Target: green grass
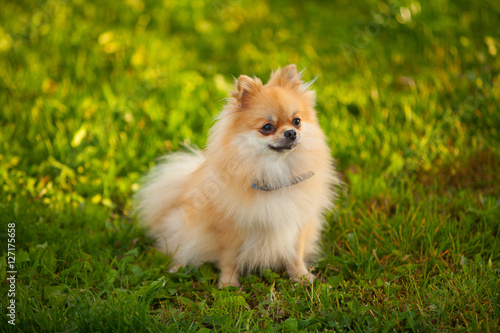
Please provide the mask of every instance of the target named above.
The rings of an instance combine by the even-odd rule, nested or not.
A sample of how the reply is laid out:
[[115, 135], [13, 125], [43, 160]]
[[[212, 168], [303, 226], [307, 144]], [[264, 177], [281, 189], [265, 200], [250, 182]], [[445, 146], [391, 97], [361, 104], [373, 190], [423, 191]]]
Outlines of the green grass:
[[[124, 1], [5, 1], [0, 12], [0, 254], [1, 302], [0, 331], [260, 331], [492, 331], [500, 331], [500, 6], [497, 1], [334, 1], [195, 1], [184, 4], [138, 0]], [[217, 290], [217, 270], [210, 264], [169, 274], [170, 259], [152, 248], [152, 243], [138, 226], [131, 199], [141, 177], [162, 154], [177, 150], [182, 142], [204, 146], [207, 133], [232, 84], [232, 78], [245, 73], [267, 80], [271, 70], [295, 62], [308, 81], [320, 74], [316, 84], [320, 120], [346, 185], [333, 213], [328, 214], [319, 257], [313, 269], [319, 278], [310, 289], [291, 282], [284, 273], [267, 271], [242, 278], [242, 289]], [[16, 326], [7, 324], [7, 244], [9, 223], [16, 224]]]

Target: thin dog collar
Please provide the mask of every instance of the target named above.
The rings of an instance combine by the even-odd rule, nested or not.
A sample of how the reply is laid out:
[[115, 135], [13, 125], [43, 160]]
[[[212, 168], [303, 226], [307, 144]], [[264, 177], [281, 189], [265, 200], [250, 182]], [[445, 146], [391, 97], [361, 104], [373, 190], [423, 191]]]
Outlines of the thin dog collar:
[[283, 186], [273, 186], [269, 184], [264, 183], [255, 181], [252, 184], [252, 188], [257, 189], [264, 191], [274, 191], [287, 187], [297, 184], [312, 177], [315, 173], [313, 171], [309, 171], [299, 176], [292, 177], [288, 184], [284, 184]]

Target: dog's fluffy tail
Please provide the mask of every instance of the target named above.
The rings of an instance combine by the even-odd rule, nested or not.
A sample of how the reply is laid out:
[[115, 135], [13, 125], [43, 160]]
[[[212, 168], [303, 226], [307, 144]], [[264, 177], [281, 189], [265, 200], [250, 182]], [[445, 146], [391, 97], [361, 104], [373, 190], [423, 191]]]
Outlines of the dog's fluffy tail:
[[176, 203], [180, 196], [190, 174], [197, 170], [204, 160], [204, 157], [201, 151], [193, 149], [189, 152], [180, 152], [161, 158], [160, 162], [150, 173], [145, 179], [144, 183], [136, 196], [136, 207], [140, 220], [141, 226], [148, 227], [154, 237], [155, 230], [162, 229], [163, 220]]

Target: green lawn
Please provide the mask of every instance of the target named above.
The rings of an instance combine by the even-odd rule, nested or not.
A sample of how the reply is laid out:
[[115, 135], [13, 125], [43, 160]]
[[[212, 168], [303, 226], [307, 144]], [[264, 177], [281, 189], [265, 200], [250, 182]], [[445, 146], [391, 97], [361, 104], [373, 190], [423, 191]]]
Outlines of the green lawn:
[[[259, 1], [255, 0], [173, 1], [128, 0], [124, 2], [71, 0], [25, 1], [2, 1], [0, 13], [0, 222], [1, 331], [43, 332], [48, 331], [296, 331], [500, 331], [500, 4], [497, 0], [359, 1]], [[324, 231], [320, 254], [313, 270], [319, 277], [312, 288], [292, 283], [285, 273], [267, 271], [242, 278], [242, 289], [217, 290], [217, 270], [210, 264], [169, 274], [170, 259], [155, 250], [134, 217], [132, 199], [140, 178], [162, 154], [177, 150], [184, 142], [204, 147], [208, 131], [231, 88], [233, 78], [243, 73], [268, 79], [271, 70], [295, 62], [307, 81], [319, 75], [313, 87], [317, 90], [319, 118], [346, 184]], [[15, 238], [15, 296], [9, 297], [8, 240]], [[7, 306], [15, 299], [15, 327], [9, 323]]]

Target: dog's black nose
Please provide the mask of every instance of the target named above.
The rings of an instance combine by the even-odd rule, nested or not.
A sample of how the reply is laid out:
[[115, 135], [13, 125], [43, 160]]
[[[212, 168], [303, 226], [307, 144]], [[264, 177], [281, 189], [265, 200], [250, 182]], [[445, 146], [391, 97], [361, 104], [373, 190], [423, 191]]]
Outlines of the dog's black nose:
[[288, 130], [284, 132], [284, 137], [289, 140], [292, 141], [294, 141], [296, 139], [297, 135], [296, 131], [292, 129]]

